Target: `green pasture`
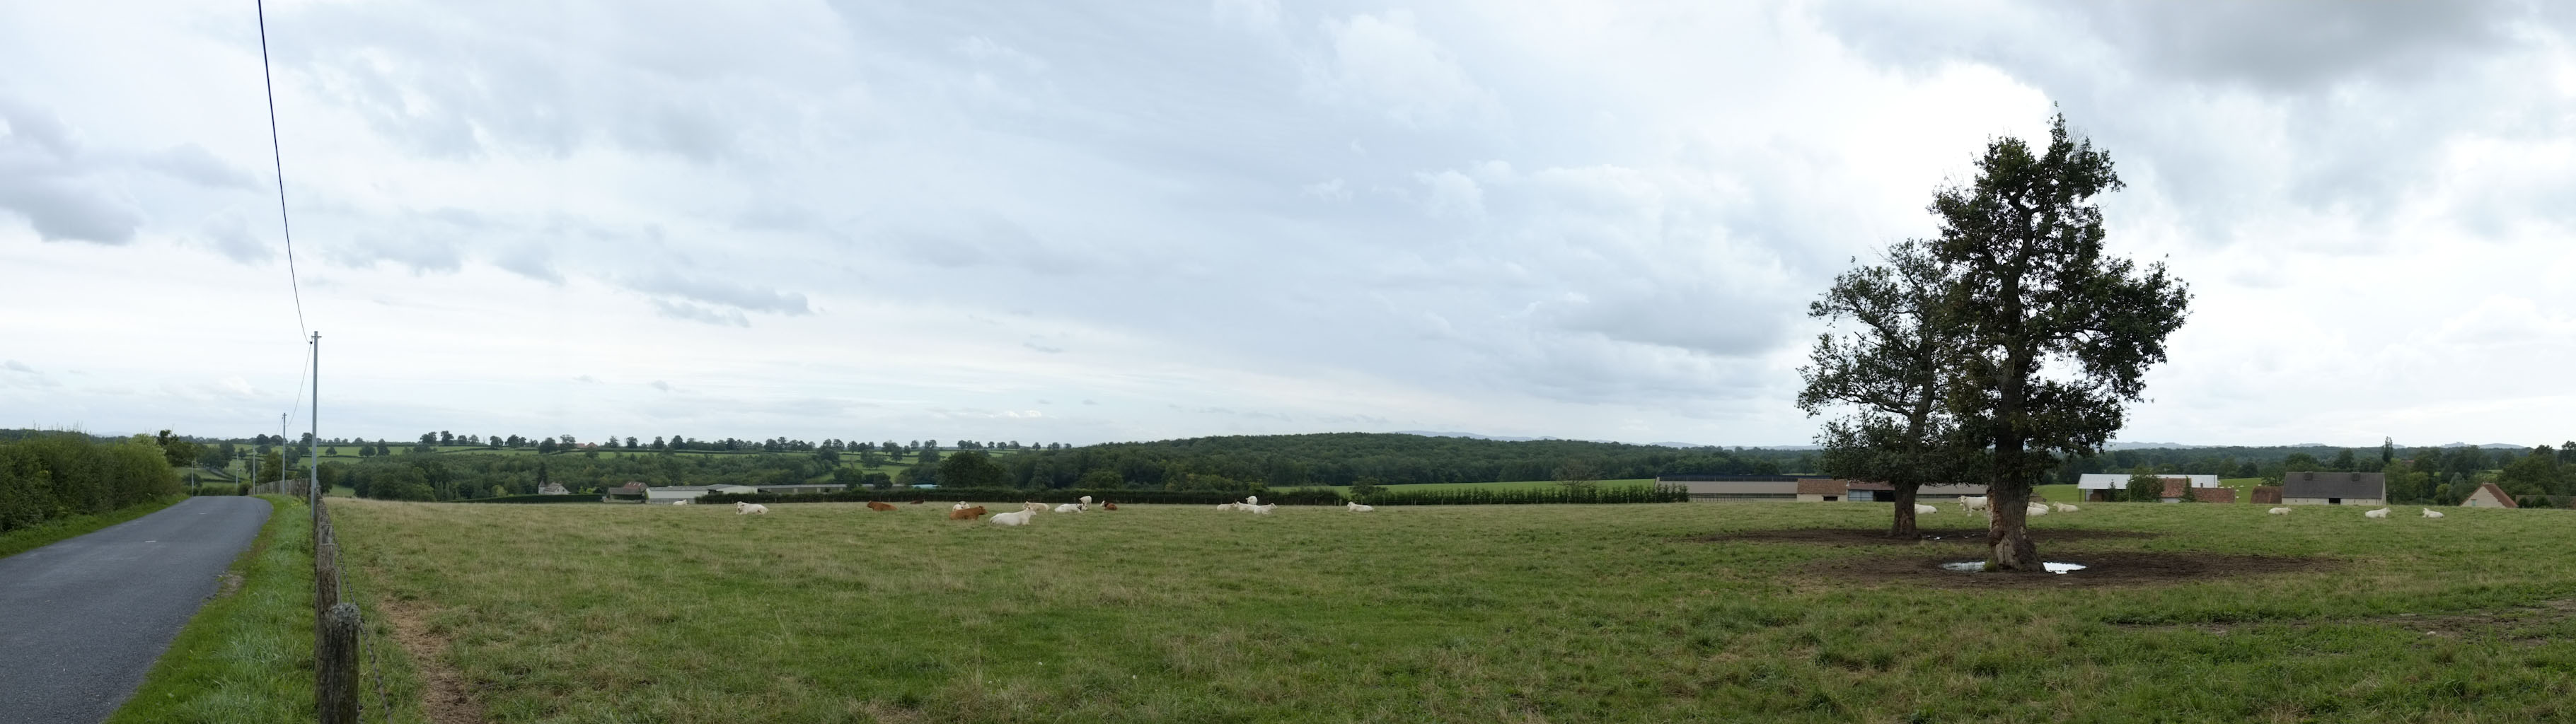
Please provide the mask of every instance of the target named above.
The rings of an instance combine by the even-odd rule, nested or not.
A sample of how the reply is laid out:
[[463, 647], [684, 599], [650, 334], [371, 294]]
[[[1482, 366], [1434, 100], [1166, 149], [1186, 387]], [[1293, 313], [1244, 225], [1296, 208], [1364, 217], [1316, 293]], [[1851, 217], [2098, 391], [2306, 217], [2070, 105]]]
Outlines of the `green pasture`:
[[[1483, 721], [2048, 722], [2529, 722], [2576, 716], [2563, 694], [2576, 671], [2576, 531], [2565, 511], [2452, 509], [2447, 519], [2364, 519], [2359, 509], [2314, 507], [2275, 517], [2252, 505], [2111, 503], [2035, 519], [2044, 558], [2202, 571], [2167, 580], [2095, 585], [2106, 577], [1947, 573], [1930, 565], [1981, 556], [1968, 541], [1874, 544], [1709, 540], [1710, 534], [1825, 527], [1882, 529], [1889, 508], [1869, 502], [1408, 507], [1364, 513], [1286, 506], [1267, 517], [1192, 506], [1126, 506], [1122, 511], [1041, 515], [1027, 528], [948, 520], [939, 505], [875, 512], [855, 504], [779, 504], [754, 517], [716, 506], [492, 506], [348, 500], [334, 506], [356, 585], [417, 610], [431, 633], [425, 663], [454, 672], [490, 722], [1035, 721], [1350, 722]], [[2050, 531], [2132, 531], [2140, 536], [2047, 543]], [[2268, 574], [2225, 575], [2229, 560], [2269, 562]], [[1946, 508], [1924, 525], [1961, 528], [1970, 523]]]

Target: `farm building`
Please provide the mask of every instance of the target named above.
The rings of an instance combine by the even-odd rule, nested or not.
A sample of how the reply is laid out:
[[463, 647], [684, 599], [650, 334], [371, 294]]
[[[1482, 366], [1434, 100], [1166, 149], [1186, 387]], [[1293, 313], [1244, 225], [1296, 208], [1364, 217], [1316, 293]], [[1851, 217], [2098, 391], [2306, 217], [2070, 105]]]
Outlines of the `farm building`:
[[[2117, 491], [2125, 491], [2132, 474], [2124, 473], [2090, 473], [2081, 475], [2077, 484], [2078, 489], [2083, 492], [2085, 499], [2096, 502], [2105, 502], [2118, 495]], [[2161, 475], [2157, 477], [2168, 479], [2169, 488], [2171, 479], [2186, 479], [2190, 488], [2217, 488], [2222, 487], [2216, 475]], [[2163, 496], [2172, 500], [2179, 500], [2179, 493]]]
[[2333, 472], [2286, 472], [2283, 483], [2283, 505], [2385, 505], [2385, 482], [2383, 473]]
[[1848, 494], [1850, 481], [1839, 479], [1817, 478], [1802, 478], [1795, 482], [1796, 501], [1801, 502], [1836, 502], [1844, 500]]
[[728, 484], [707, 486], [710, 493], [719, 494], [752, 494], [760, 492], [760, 489], [752, 486]]
[[710, 493], [709, 486], [665, 486], [648, 488], [644, 502], [648, 504], [675, 504], [696, 499]]
[[[1959, 496], [1983, 496], [1987, 490], [1985, 484], [1949, 483], [1945, 484], [1929, 484], [1918, 487], [1915, 498], [1919, 501], [1927, 502], [1937, 499], [1947, 499]], [[1892, 502], [1897, 498], [1892, 484], [1880, 482], [1852, 481], [1848, 487], [1848, 500], [1859, 502]]]
[[2279, 505], [2282, 501], [2282, 486], [2256, 486], [2251, 489], [2251, 503], [2259, 505]]
[[2199, 487], [2191, 485], [2191, 481], [2178, 477], [2163, 477], [2164, 488], [2161, 492], [2160, 502], [2172, 503], [2184, 502], [2184, 497], [2188, 496], [2196, 502], [2236, 503], [2237, 499], [2236, 491], [2232, 488], [2218, 487]]
[[1679, 485], [1685, 488], [1693, 501], [1756, 501], [1767, 500], [1788, 501], [1797, 500], [1799, 477], [1778, 475], [1764, 476], [1686, 475], [1671, 475], [1655, 478], [1658, 485]]
[[2462, 507], [2518, 508], [2519, 506], [2515, 500], [2492, 482], [2480, 484], [2479, 488], [2462, 501]]
[[648, 487], [644, 482], [629, 482], [622, 485], [603, 490], [602, 502], [641, 502], [645, 500]]
[[538, 494], [543, 495], [568, 495], [569, 491], [564, 486], [557, 482], [550, 481], [539, 489]]

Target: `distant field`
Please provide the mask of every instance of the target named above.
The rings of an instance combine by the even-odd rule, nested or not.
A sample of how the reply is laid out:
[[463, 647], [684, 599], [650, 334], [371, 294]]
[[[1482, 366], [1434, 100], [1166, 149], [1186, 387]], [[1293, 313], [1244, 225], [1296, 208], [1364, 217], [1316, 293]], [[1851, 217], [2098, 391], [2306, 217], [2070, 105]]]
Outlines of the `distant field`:
[[[1351, 513], [1329, 508], [1283, 508], [1268, 517], [1173, 505], [1042, 517], [1025, 529], [946, 520], [936, 505], [876, 513], [854, 504], [783, 504], [758, 517], [710, 506], [491, 506], [351, 501], [334, 506], [356, 586], [409, 605], [438, 669], [452, 669], [492, 722], [1038, 721], [1395, 722], [1431, 721], [2098, 722], [2524, 722], [2563, 719], [2576, 636], [2576, 520], [2563, 511], [2454, 509], [2448, 519], [2367, 520], [2354, 510], [2313, 509], [2275, 517], [2252, 505], [2097, 504], [2036, 520], [2044, 558], [2098, 566], [2066, 577], [1947, 573], [1932, 564], [1979, 557], [1975, 545], [1954, 540], [1875, 545], [1889, 509], [1869, 503], [1432, 506]], [[1863, 530], [1830, 544], [1808, 541], [1819, 527]]]

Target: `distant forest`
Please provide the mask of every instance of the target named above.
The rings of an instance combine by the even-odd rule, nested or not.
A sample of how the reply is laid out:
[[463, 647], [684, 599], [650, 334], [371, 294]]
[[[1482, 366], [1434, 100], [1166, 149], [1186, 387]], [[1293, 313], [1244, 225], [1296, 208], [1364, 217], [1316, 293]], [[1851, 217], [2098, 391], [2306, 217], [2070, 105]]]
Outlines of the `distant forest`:
[[[324, 481], [354, 487], [370, 497], [447, 500], [533, 493], [549, 481], [583, 492], [636, 479], [653, 485], [831, 483], [856, 487], [940, 483], [943, 474], [973, 476], [972, 484], [1033, 488], [1229, 490], [1329, 485], [1548, 480], [1566, 476], [1612, 480], [1688, 474], [1744, 475], [1811, 474], [1818, 468], [1816, 450], [1665, 446], [1567, 440], [1506, 441], [1393, 433], [1341, 433], [1216, 437], [1080, 446], [1003, 442], [884, 441], [720, 440], [607, 438], [606, 444], [579, 444], [556, 437], [430, 435], [400, 445], [325, 439], [326, 452], [365, 456], [354, 462], [334, 458], [322, 465]], [[2528, 447], [2402, 447], [2391, 441], [2377, 447], [2274, 446], [2129, 449], [2064, 460], [2043, 483], [2071, 483], [2084, 473], [2204, 474], [2277, 480], [2288, 470], [2389, 472], [2392, 500], [2432, 502], [2450, 501], [2485, 482], [2497, 482], [2515, 496], [2576, 496], [2576, 442]], [[279, 436], [230, 439], [174, 436], [163, 441], [174, 464], [219, 468], [235, 457], [266, 456], [262, 479], [274, 479], [280, 454], [292, 461], [298, 449]], [[924, 465], [933, 450], [972, 453], [962, 461]], [[58, 431], [0, 430], [0, 441], [62, 433]], [[477, 445], [514, 455], [481, 454], [451, 445]], [[91, 436], [102, 443], [125, 439]]]

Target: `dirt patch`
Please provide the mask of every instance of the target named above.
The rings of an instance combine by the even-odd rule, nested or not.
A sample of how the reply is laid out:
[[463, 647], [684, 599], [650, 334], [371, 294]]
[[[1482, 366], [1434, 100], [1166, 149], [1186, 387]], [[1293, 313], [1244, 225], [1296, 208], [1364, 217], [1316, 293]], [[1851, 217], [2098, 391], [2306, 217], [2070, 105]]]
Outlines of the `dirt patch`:
[[427, 718], [436, 724], [485, 724], [488, 720], [481, 705], [470, 697], [461, 674], [440, 659], [449, 642], [430, 633], [426, 610], [412, 604], [400, 602], [388, 598], [378, 606], [394, 629], [396, 641], [411, 655], [423, 684], [422, 707]]
[[2053, 554], [2042, 551], [2047, 561], [2080, 564], [2086, 568], [2068, 573], [2009, 573], [1961, 572], [1941, 569], [1942, 564], [1977, 559], [1975, 554], [1928, 556], [1913, 555], [1854, 558], [1821, 562], [1812, 572], [1817, 575], [1840, 579], [1955, 588], [2067, 588], [2185, 583], [2233, 576], [2330, 571], [2341, 566], [2340, 560], [2325, 558], [2231, 554], [2155, 552], [2069, 552]]
[[[1916, 538], [1891, 537], [1885, 528], [1799, 528], [1793, 529], [1738, 531], [1705, 535], [1686, 539], [1698, 542], [1769, 542], [1851, 546], [1915, 545], [1925, 543], [1961, 543], [1982, 544], [1986, 539], [1986, 528], [1962, 529], [1919, 529]], [[2044, 544], [2079, 541], [2156, 538], [2165, 535], [2159, 532], [2093, 529], [2030, 528], [2029, 533], [2034, 542]]]
[[218, 576], [218, 586], [215, 592], [208, 599], [219, 598], [233, 594], [241, 588], [244, 582], [243, 576], [237, 572], [229, 571]]

